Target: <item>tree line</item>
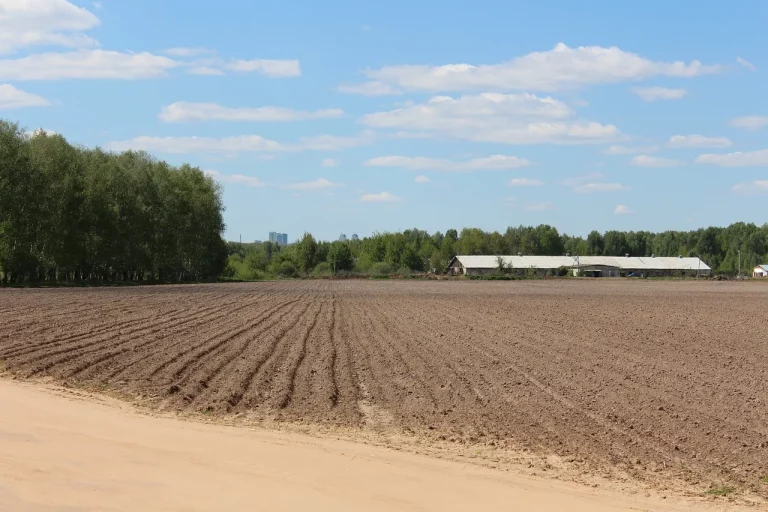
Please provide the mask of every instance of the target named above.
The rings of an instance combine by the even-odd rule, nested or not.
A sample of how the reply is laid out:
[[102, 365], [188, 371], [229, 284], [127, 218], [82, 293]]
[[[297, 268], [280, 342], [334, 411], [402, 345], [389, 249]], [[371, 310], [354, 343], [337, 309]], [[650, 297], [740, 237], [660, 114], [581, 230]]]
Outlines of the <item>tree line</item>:
[[113, 153], [70, 145], [63, 136], [39, 131], [30, 133], [9, 122], [0, 121], [0, 280], [4, 283], [40, 281], [191, 281], [219, 277], [226, 265], [228, 252], [222, 236], [224, 227], [220, 186], [198, 168], [185, 165], [175, 167], [141, 152]]
[[548, 225], [509, 227], [504, 233], [484, 231], [476, 228], [454, 229], [431, 234], [418, 228], [396, 233], [377, 233], [359, 240], [330, 242], [318, 241], [308, 232], [294, 244], [284, 247], [269, 242], [254, 244], [228, 243], [229, 257], [226, 273], [230, 277], [243, 278], [318, 276], [342, 273], [354, 273], [368, 275], [382, 275], [394, 273], [444, 272], [454, 255], [557, 255], [652, 256], [698, 256], [716, 272], [735, 274], [738, 269], [740, 253], [742, 271], [748, 271], [757, 264], [768, 263], [768, 224], [761, 226], [745, 223], [736, 223], [726, 227], [712, 227], [690, 231], [667, 231], [660, 233], [641, 231], [592, 231], [586, 238], [562, 234], [554, 227]]

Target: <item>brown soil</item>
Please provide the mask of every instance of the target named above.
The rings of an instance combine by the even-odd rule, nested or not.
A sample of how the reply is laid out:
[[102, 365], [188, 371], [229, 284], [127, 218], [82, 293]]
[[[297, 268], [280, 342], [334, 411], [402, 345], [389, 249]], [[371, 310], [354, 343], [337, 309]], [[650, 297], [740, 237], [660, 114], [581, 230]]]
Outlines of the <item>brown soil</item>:
[[537, 454], [586, 471], [665, 486], [678, 481], [702, 492], [712, 485], [730, 485], [753, 496], [768, 497], [768, 397], [768, 325], [764, 320], [768, 287], [745, 283], [586, 281], [559, 281], [505, 283], [321, 281], [102, 289], [0, 290], [0, 360], [7, 370], [20, 377], [51, 377], [58, 382], [139, 397], [164, 410], [242, 417], [416, 436], [437, 445], [475, 447], [486, 453], [507, 450]]

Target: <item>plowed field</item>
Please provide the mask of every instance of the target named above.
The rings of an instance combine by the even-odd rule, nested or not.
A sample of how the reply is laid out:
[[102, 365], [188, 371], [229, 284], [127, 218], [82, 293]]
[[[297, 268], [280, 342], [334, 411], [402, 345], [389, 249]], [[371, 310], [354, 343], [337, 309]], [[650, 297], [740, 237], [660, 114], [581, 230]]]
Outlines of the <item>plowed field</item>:
[[309, 424], [409, 433], [432, 441], [549, 453], [592, 468], [617, 468], [628, 476], [651, 480], [665, 474], [705, 488], [714, 483], [727, 484], [768, 497], [768, 431], [768, 288], [755, 283], [583, 281], [515, 282], [511, 283], [321, 281], [154, 287], [32, 290], [0, 290], [0, 360], [7, 371], [22, 377], [51, 377], [59, 382], [147, 397], [162, 409], [204, 412], [212, 416], [238, 414]]

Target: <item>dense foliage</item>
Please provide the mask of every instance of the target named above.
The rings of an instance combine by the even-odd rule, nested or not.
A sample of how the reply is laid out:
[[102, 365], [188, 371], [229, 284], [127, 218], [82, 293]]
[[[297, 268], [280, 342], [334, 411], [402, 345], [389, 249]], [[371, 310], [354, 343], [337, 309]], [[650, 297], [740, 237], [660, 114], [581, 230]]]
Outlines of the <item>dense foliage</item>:
[[510, 227], [503, 234], [470, 228], [431, 234], [417, 229], [396, 233], [375, 234], [360, 240], [341, 242], [319, 242], [306, 233], [299, 242], [287, 247], [279, 247], [271, 243], [257, 244], [229, 243], [230, 257], [229, 275], [247, 279], [277, 276], [321, 275], [350, 272], [375, 276], [379, 275], [431, 271], [444, 272], [454, 255], [513, 255], [519, 253], [529, 255], [594, 255], [621, 256], [628, 253], [634, 256], [698, 256], [717, 272], [737, 273], [740, 250], [742, 270], [748, 273], [754, 265], [768, 262], [768, 224], [759, 227], [753, 224], [737, 223], [724, 228], [713, 227], [687, 232], [669, 231], [661, 233], [609, 231], [605, 233], [594, 231], [585, 238], [560, 234], [556, 228], [546, 225], [534, 227]]
[[26, 133], [16, 125], [0, 121], [0, 279], [5, 283], [36, 281], [136, 281], [140, 280], [185, 281], [219, 277], [226, 264], [227, 248], [221, 236], [224, 228], [219, 186], [196, 167], [173, 167], [144, 153], [128, 152], [117, 154], [71, 146], [60, 134]]

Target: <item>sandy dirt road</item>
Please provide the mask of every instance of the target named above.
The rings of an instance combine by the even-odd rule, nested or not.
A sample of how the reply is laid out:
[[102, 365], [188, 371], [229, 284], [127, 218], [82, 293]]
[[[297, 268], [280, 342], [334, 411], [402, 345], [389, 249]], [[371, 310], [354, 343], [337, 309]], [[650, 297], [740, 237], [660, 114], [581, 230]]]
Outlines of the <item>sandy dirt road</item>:
[[0, 421], [0, 510], [11, 512], [88, 511], [236, 511], [243, 510], [384, 511], [475, 510], [536, 511], [685, 511], [700, 510], [737, 511], [736, 507], [721, 503], [669, 502], [659, 497], [625, 497], [611, 492], [544, 480], [537, 480], [458, 463], [347, 442], [186, 422], [136, 414], [127, 405], [69, 390], [36, 386], [0, 380], [0, 403], [4, 405]]

